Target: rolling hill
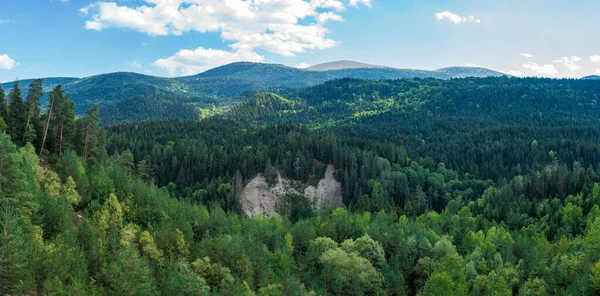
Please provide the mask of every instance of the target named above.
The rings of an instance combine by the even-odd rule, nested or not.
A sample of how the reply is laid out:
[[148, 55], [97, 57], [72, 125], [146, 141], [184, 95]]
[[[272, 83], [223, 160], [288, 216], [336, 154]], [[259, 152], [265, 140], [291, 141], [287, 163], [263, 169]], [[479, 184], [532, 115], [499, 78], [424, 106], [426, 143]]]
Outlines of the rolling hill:
[[345, 60], [330, 62], [319, 64], [305, 68], [305, 70], [312, 71], [327, 71], [332, 70], [349, 69], [372, 68], [390, 68], [390, 67], [375, 65]]
[[[483, 68], [446, 68], [433, 71], [388, 68], [347, 61], [316, 67], [323, 70], [306, 70], [275, 64], [239, 62], [218, 67], [193, 76], [169, 78], [151, 76], [136, 73], [122, 72], [97, 75], [83, 78], [44, 78], [44, 89], [45, 93], [58, 84], [62, 84], [64, 89], [76, 104], [75, 114], [81, 115], [89, 108], [94, 105], [101, 107], [101, 124], [110, 124], [134, 121], [141, 118], [154, 119], [189, 118], [190, 112], [196, 112], [199, 117], [228, 109], [243, 100], [246, 93], [258, 90], [268, 90], [278, 92], [313, 86], [331, 80], [343, 78], [383, 79], [422, 78], [429, 77], [443, 79], [472, 76], [478, 77], [501, 76], [506, 74]], [[144, 108], [131, 108], [123, 109], [124, 106], [134, 106], [136, 98], [143, 98]], [[150, 112], [154, 115], [139, 114], [150, 107], [158, 109], [163, 108], [168, 112]], [[31, 80], [20, 80], [21, 85], [25, 93]], [[103, 114], [102, 110], [112, 111], [119, 109], [119, 114]], [[1, 85], [7, 90], [11, 88], [14, 82], [8, 82]], [[42, 107], [47, 107], [47, 97], [41, 99]], [[180, 111], [184, 109], [187, 115], [183, 116]]]

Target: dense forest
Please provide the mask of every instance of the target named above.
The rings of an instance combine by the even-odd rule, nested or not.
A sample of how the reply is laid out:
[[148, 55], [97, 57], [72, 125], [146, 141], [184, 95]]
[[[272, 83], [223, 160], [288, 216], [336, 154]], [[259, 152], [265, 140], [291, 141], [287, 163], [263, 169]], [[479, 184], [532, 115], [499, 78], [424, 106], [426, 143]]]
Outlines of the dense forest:
[[[16, 83], [6, 97], [0, 87], [0, 241], [0, 294], [113, 295], [593, 295], [600, 293], [600, 115], [597, 105], [600, 83], [593, 80], [563, 80], [500, 78], [369, 80], [343, 79], [292, 92], [257, 93], [229, 112], [202, 120], [145, 121], [99, 129], [99, 108], [91, 107], [84, 118], [74, 116], [74, 104], [58, 84], [48, 94], [48, 107], [41, 112], [42, 80], [32, 81], [24, 98]], [[273, 215], [246, 216], [242, 210], [240, 196], [243, 187], [256, 175], [277, 175], [307, 183], [317, 183], [329, 163], [336, 167], [336, 179], [341, 183], [344, 207], [315, 209], [302, 197], [288, 195], [286, 206]]]

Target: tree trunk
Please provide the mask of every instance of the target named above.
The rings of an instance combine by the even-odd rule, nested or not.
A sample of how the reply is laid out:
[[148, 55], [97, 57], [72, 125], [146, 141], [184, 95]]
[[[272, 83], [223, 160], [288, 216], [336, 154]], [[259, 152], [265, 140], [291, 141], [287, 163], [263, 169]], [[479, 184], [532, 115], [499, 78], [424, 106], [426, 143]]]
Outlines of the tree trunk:
[[40, 150], [39, 156], [41, 157], [42, 154], [44, 149], [45, 142], [46, 140], [49, 127], [51, 118], [52, 116], [53, 108], [55, 100], [54, 95], [52, 98], [50, 109], [48, 113], [48, 117], [43, 138], [43, 139]]
[[22, 139], [22, 145], [26, 144], [25, 143], [25, 137], [26, 139], [25, 134], [26, 134], [29, 127], [31, 115], [28, 115], [27, 122], [25, 129], [25, 132]]
[[60, 132], [59, 149], [59, 156], [62, 156], [62, 149], [63, 135], [64, 123], [65, 122], [61, 123]]
[[91, 135], [90, 134], [90, 129], [88, 125], [88, 130], [86, 131], [86, 135], [84, 149], [84, 159], [87, 159], [89, 144], [89, 140]]

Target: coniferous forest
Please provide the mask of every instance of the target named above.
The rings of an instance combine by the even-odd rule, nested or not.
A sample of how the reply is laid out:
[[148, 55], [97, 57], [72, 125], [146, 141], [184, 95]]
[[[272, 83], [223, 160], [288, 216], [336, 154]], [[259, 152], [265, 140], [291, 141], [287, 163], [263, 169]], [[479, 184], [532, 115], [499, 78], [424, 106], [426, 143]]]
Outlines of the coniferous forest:
[[[178, 120], [138, 121], [162, 114], [151, 107], [160, 95], [143, 98], [139, 105], [134, 98], [109, 110], [115, 122], [136, 121], [107, 127], [101, 124], [102, 108], [92, 107], [80, 117], [75, 114], [76, 105], [60, 84], [45, 94], [41, 79], [33, 80], [24, 92], [17, 81], [7, 93], [0, 89], [0, 294], [68, 295], [600, 295], [600, 107], [600, 81], [591, 80], [491, 77], [441, 80], [432, 78], [407, 78], [399, 80], [338, 79], [304, 89], [257, 92], [227, 112], [199, 120], [180, 101], [167, 112], [181, 113]], [[276, 212], [250, 216], [244, 209], [243, 191], [257, 175], [265, 176], [270, 187], [281, 178], [312, 185], [319, 183], [329, 165], [335, 166], [335, 178], [341, 185], [342, 207], [316, 207], [301, 195], [287, 194]], [[130, 109], [137, 113], [134, 120], [122, 120]]]

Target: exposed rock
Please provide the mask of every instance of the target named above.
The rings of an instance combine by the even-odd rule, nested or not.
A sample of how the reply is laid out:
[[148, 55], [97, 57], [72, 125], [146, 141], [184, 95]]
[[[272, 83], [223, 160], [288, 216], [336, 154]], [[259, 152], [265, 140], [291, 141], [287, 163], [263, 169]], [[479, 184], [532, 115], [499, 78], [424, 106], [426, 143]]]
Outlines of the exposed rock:
[[325, 175], [325, 178], [320, 180], [316, 188], [312, 186], [307, 187], [304, 191], [304, 196], [309, 199], [314, 208], [320, 209], [325, 207], [330, 208], [336, 208], [342, 206], [343, 201], [342, 198], [342, 188], [340, 183], [334, 178], [335, 169], [333, 165], [328, 165]]
[[[334, 208], [342, 206], [342, 197], [341, 184], [334, 178], [335, 169], [333, 165], [329, 165], [326, 171], [325, 178], [320, 180], [316, 188], [313, 186], [308, 186], [299, 182], [286, 179], [279, 174], [277, 182], [274, 186], [270, 186], [263, 175], [259, 174], [248, 183], [242, 191], [241, 196], [242, 208], [245, 215], [252, 217], [262, 214], [267, 215], [271, 215], [284, 205], [285, 200], [285, 196], [290, 194], [303, 195], [308, 199], [315, 209], [320, 209], [325, 207]], [[297, 190], [300, 188], [304, 188], [304, 190]]]

